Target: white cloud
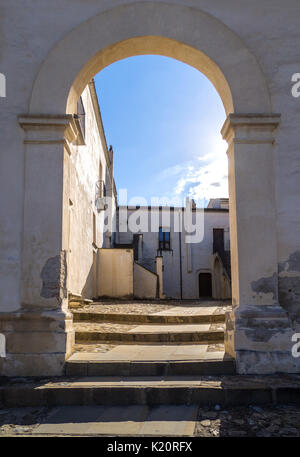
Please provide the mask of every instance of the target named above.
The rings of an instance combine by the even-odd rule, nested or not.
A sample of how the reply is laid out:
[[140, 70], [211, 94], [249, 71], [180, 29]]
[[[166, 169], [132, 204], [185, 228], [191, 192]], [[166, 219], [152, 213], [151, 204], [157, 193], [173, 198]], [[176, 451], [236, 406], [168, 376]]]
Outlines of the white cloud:
[[226, 143], [220, 138], [216, 138], [209, 153], [197, 157], [192, 161], [180, 164], [165, 170], [162, 174], [165, 180], [172, 176], [177, 175], [178, 179], [172, 193], [179, 197], [183, 197], [187, 195], [196, 200], [200, 207], [201, 202], [207, 201], [211, 198], [228, 197], [228, 162], [226, 152]]

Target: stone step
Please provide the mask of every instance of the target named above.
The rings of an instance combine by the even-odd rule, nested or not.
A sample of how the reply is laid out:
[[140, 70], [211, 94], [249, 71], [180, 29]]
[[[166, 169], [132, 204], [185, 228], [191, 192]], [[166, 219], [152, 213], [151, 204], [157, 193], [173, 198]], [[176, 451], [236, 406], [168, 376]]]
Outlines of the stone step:
[[199, 324], [197, 325], [188, 324], [179, 326], [175, 325], [143, 325], [134, 327], [118, 325], [118, 327], [112, 327], [107, 330], [100, 324], [74, 323], [75, 333], [75, 343], [119, 342], [123, 344], [144, 343], [197, 343], [201, 344], [206, 343], [218, 343], [224, 341], [224, 330], [222, 326], [220, 329], [212, 329], [210, 325]]
[[90, 305], [93, 303], [93, 300], [83, 298], [81, 295], [71, 294], [70, 293], [68, 297], [69, 303], [69, 308], [72, 309], [79, 308], [83, 306]]
[[61, 406], [100, 405], [151, 405], [174, 404], [219, 405], [223, 406], [232, 405], [282, 403], [300, 403], [300, 376], [240, 376], [205, 377], [110, 377], [88, 378], [61, 378], [46, 380], [41, 379], [37, 380], [27, 379], [18, 380], [8, 379], [0, 384], [0, 407], [4, 408], [15, 407]]
[[[117, 405], [113, 406], [84, 406], [64, 406], [49, 408], [41, 424], [31, 429], [31, 434], [35, 437], [39, 436], [42, 437], [96, 437], [103, 436], [116, 437], [141, 436], [160, 437], [165, 436], [169, 438], [176, 437], [193, 436], [199, 409], [198, 405], [129, 405], [121, 406]], [[140, 452], [130, 449], [125, 455], [136, 455]], [[186, 447], [182, 444], [182, 450]], [[12, 429], [14, 434], [16, 429]]]
[[207, 310], [207, 313], [190, 315], [182, 315], [178, 314], [174, 315], [170, 314], [162, 314], [158, 313], [154, 314], [132, 314], [126, 313], [122, 314], [81, 311], [73, 311], [73, 322], [92, 322], [96, 323], [105, 322], [117, 323], [140, 324], [154, 324], [158, 325], [173, 324], [194, 324], [217, 323], [221, 323], [225, 322], [225, 313], [211, 314]]
[[208, 352], [204, 350], [199, 351], [199, 345], [189, 346], [184, 345], [178, 346], [162, 346], [119, 346], [105, 353], [98, 353], [78, 352], [73, 354], [66, 363], [66, 376], [177, 376], [186, 375], [191, 376], [206, 375], [235, 374], [235, 360], [222, 352]]

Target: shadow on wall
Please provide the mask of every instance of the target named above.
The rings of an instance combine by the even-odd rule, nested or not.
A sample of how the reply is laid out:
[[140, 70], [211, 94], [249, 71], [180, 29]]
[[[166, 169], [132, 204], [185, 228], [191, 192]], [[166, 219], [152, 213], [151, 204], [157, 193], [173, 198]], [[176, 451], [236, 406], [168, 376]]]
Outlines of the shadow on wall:
[[213, 298], [218, 299], [231, 299], [231, 279], [225, 265], [222, 261], [222, 259], [218, 253], [215, 253], [213, 257]]
[[97, 298], [96, 287], [96, 282], [97, 262], [95, 256], [94, 256], [92, 265], [86, 278], [85, 284], [84, 285], [81, 291], [81, 294], [82, 298], [93, 299], [93, 298]]

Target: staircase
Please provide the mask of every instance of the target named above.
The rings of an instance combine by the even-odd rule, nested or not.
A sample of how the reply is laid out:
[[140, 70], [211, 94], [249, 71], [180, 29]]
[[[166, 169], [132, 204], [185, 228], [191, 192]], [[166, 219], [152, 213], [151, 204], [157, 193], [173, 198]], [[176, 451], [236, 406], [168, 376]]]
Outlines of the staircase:
[[[224, 324], [226, 307], [214, 302], [183, 303], [169, 302], [163, 304], [159, 302], [150, 304], [137, 302], [127, 303], [116, 302], [110, 303], [97, 303], [89, 304], [73, 310], [73, 315], [75, 331], [75, 352], [66, 363], [66, 375], [71, 376], [187, 376], [229, 374], [234, 374], [234, 361], [224, 353]], [[152, 312], [161, 308], [165, 308], [157, 312]]]
[[234, 360], [224, 353], [224, 325], [225, 311], [229, 306], [221, 302], [159, 302], [143, 303], [135, 301], [131, 302], [83, 302], [75, 297], [70, 304], [74, 317], [76, 336], [75, 351], [65, 364], [65, 375], [57, 378], [30, 378], [0, 379], [0, 407], [51, 406], [142, 405], [231, 405], [277, 403], [292, 402], [299, 398], [300, 386], [300, 377], [295, 375], [274, 376], [236, 375]]

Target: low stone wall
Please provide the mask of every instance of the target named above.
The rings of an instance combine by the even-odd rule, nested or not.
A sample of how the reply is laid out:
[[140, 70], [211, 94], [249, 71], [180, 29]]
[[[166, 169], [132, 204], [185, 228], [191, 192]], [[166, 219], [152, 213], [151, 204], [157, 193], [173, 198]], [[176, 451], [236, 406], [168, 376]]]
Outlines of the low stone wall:
[[97, 273], [98, 283], [97, 288], [99, 297], [126, 298], [133, 297], [133, 249], [98, 249], [98, 260]]
[[148, 270], [142, 266], [135, 262], [134, 265], [134, 294], [135, 298], [142, 298], [142, 299], [146, 298], [153, 299], [158, 297], [158, 276], [154, 273]]

